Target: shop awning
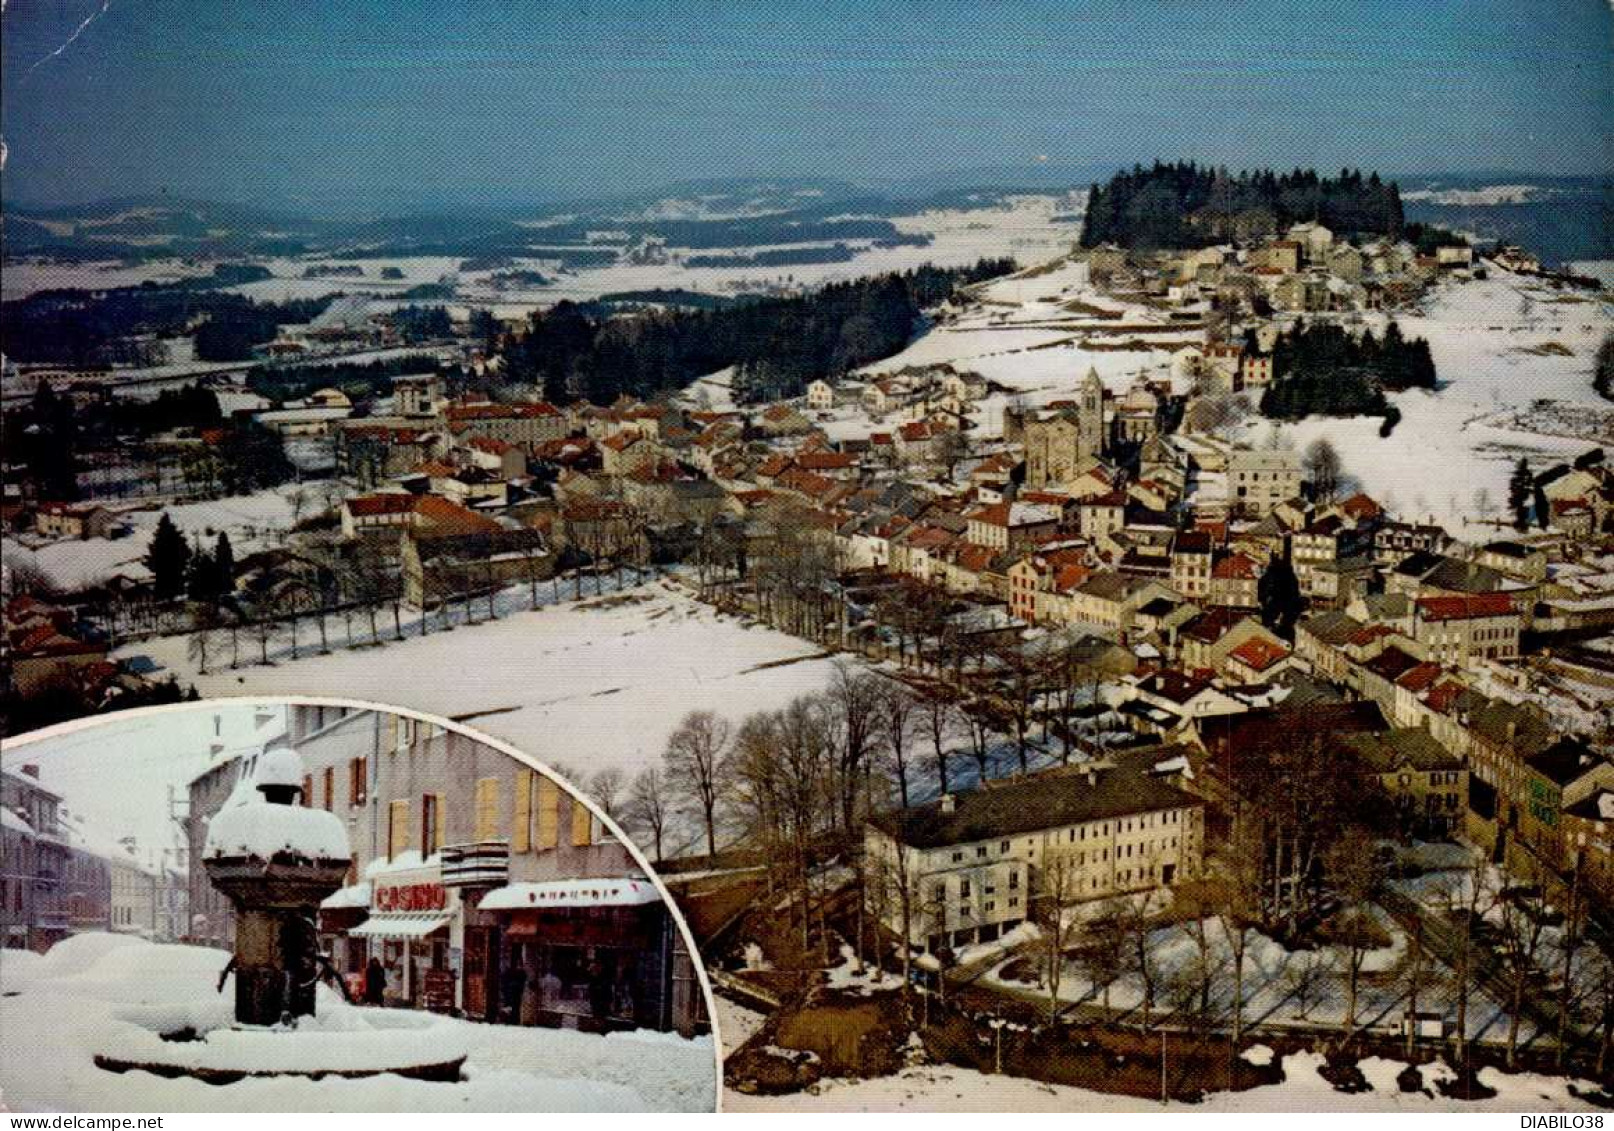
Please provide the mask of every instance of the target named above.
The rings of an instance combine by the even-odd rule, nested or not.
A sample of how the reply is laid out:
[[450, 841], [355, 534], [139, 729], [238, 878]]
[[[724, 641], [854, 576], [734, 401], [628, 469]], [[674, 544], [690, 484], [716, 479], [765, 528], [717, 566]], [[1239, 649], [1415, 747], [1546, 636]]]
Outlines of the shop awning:
[[553, 908], [626, 907], [660, 902], [661, 896], [656, 887], [645, 879], [616, 878], [514, 883], [492, 889], [480, 900], [479, 909], [486, 911], [508, 911]]
[[449, 921], [449, 916], [442, 914], [384, 913], [372, 913], [366, 921], [349, 930], [346, 934], [353, 936], [405, 939], [423, 938], [444, 927]]

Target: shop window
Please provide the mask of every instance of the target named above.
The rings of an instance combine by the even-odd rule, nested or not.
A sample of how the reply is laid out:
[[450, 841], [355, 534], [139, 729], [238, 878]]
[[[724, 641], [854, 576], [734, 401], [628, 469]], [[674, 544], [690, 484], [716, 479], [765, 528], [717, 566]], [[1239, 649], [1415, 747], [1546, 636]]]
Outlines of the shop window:
[[499, 816], [499, 779], [494, 776], [477, 779], [475, 790], [475, 829], [474, 840], [479, 841], [488, 841], [497, 839], [500, 825]]
[[511, 851], [518, 853], [530, 851], [531, 844], [532, 771], [523, 767], [516, 770], [514, 794], [514, 807], [511, 832]]

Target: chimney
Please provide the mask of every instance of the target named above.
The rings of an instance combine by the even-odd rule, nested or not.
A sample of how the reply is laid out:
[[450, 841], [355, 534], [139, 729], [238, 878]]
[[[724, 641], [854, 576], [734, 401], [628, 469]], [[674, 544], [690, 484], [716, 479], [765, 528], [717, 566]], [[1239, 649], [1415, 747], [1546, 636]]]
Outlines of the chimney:
[[950, 793], [944, 793], [940, 799], [940, 812], [945, 815], [950, 815], [954, 813], [955, 809], [955, 801], [954, 796]]
[[20, 767], [23, 774], [37, 781], [40, 776], [38, 764], [25, 764]]

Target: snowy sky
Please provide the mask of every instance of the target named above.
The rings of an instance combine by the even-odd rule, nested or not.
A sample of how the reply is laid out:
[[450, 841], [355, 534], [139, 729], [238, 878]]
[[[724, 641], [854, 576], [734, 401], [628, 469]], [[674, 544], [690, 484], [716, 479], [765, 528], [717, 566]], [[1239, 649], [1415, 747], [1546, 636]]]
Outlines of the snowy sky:
[[[254, 703], [215, 701], [133, 718], [119, 717], [39, 741], [7, 745], [0, 759], [6, 770], [17, 771], [22, 764], [39, 764], [42, 784], [63, 796], [65, 806], [83, 816], [85, 829], [106, 845], [133, 834], [141, 847], [164, 848], [173, 846], [179, 834], [169, 815], [168, 790], [171, 784], [182, 799], [188, 782], [208, 766], [210, 744], [222, 741], [226, 754], [258, 750], [263, 740], [284, 728], [272, 724], [263, 732], [254, 732]], [[284, 707], [271, 708], [283, 716]]]
[[86, 199], [156, 191], [236, 199], [362, 203], [531, 199], [639, 189], [690, 176], [810, 175], [872, 180], [963, 168], [1031, 170], [1043, 162], [1081, 166], [1185, 155], [1225, 163], [1360, 165], [1392, 172], [1606, 172], [1613, 166], [1614, 70], [1607, 65], [1614, 17], [1604, 0], [1234, 0], [1204, 5], [1157, 0], [1023, 1], [993, 6], [953, 0], [787, 0], [765, 5], [690, 0], [631, 3], [304, 3], [300, 0], [14, 0], [4, 8], [4, 133], [9, 150], [5, 189], [15, 200]]

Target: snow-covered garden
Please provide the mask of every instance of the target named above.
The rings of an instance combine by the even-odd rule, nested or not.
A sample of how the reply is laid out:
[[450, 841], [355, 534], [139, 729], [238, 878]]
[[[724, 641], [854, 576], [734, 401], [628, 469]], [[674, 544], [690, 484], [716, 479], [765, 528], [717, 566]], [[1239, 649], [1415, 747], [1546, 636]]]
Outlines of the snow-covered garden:
[[[68, 938], [43, 956], [24, 951], [0, 950], [0, 1088], [11, 1110], [216, 1111], [710, 1111], [716, 1103], [714, 1040], [642, 1031], [607, 1035], [475, 1023], [423, 1012], [352, 1006], [322, 988], [317, 1017], [304, 1019], [295, 1030], [232, 1030], [231, 996], [215, 990], [229, 954], [208, 948], [155, 944], [128, 936], [89, 933]], [[215, 1069], [311, 1074], [245, 1078], [224, 1086], [136, 1071], [117, 1073], [95, 1066], [97, 1054], [137, 1062], [151, 1058]], [[347, 1079], [338, 1073], [364, 1070], [376, 1056], [441, 1061], [465, 1056], [459, 1082], [429, 1082], [389, 1074]]]

